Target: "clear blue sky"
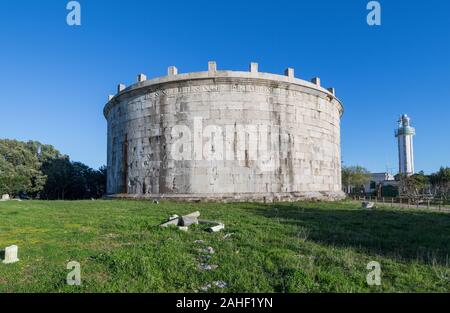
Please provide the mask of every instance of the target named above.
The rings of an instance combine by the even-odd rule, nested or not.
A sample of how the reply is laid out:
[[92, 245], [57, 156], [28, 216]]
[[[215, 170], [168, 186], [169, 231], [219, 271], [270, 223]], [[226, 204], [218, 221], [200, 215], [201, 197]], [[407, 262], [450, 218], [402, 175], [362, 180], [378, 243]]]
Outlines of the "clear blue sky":
[[32, 139], [51, 144], [64, 153], [95, 168], [106, 163], [106, 124], [102, 112], [108, 94], [114, 93], [117, 82], [132, 83], [140, 71], [152, 77], [165, 75], [168, 65], [176, 65], [181, 72], [206, 70], [208, 60], [217, 60], [219, 69], [246, 70], [250, 61], [259, 62], [260, 71], [280, 73], [288, 66], [294, 67], [297, 75], [306, 80], [319, 75], [324, 86], [334, 86], [345, 107], [342, 123], [342, 158], [346, 165], [360, 164], [372, 171], [384, 171], [387, 165], [397, 171], [397, 154], [394, 130], [398, 116], [403, 113], [409, 114], [416, 129], [415, 146], [416, 170], [435, 171], [442, 165], [450, 165], [450, 1], [440, 0], [415, 1], [399, 0], [382, 0], [382, 26], [370, 28], [366, 22], [366, 0], [266, 1], [195, 1], [81, 0], [82, 14], [80, 28], [66, 25], [66, 0], [2, 0], [0, 4], [0, 138]]

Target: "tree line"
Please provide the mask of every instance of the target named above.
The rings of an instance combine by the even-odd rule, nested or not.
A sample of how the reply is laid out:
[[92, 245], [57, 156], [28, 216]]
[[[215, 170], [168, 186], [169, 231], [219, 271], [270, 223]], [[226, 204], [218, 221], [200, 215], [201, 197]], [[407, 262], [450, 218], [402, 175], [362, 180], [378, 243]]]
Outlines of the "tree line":
[[62, 154], [51, 145], [43, 144], [37, 141], [29, 141], [25, 142], [14, 140], [4, 139], [0, 139], [0, 194], [8, 194], [14, 197], [46, 199], [53, 200], [57, 199], [66, 200], [98, 198], [102, 197], [106, 191], [106, 167], [104, 166], [96, 170], [80, 162], [74, 162], [70, 160], [69, 156]]
[[[450, 167], [441, 167], [437, 172], [427, 175], [422, 171], [411, 175], [399, 174], [395, 175], [395, 179], [398, 183], [399, 188], [395, 192], [397, 196], [398, 194], [410, 197], [426, 196], [430, 197], [441, 198], [447, 201], [450, 200]], [[371, 178], [371, 174], [368, 170], [361, 166], [342, 166], [342, 185], [345, 191], [350, 194], [363, 192], [364, 186], [370, 182]], [[388, 188], [392, 188], [392, 186], [385, 186]]]

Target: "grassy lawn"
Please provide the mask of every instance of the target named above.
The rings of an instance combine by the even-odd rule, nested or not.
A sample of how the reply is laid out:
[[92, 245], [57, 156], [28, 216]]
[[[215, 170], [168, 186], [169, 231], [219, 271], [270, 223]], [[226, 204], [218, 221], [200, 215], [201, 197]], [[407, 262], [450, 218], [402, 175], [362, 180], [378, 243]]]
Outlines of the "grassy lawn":
[[[162, 202], [158, 204], [141, 201], [47, 201], [0, 202], [0, 249], [13, 244], [19, 245], [19, 262], [7, 265], [0, 263], [0, 292], [188, 292], [201, 291], [201, 287], [218, 279], [229, 284], [224, 290], [213, 286], [211, 292], [395, 292], [450, 291], [449, 255], [450, 251], [450, 214], [426, 211], [387, 208], [370, 211], [359, 209], [357, 205], [348, 202], [330, 203], [314, 203], [310, 202], [263, 204], [252, 203], [232, 204]], [[192, 227], [186, 232], [171, 228], [162, 229], [157, 225], [172, 214], [182, 215], [199, 209], [201, 218], [225, 222], [226, 230], [218, 233], [207, 233], [202, 225]], [[77, 260], [81, 265], [82, 286], [66, 285], [66, 263]], [[366, 282], [367, 263], [373, 260], [381, 264], [382, 286], [368, 286]], [[216, 270], [204, 271], [198, 268], [200, 255], [199, 248], [212, 246], [216, 251], [208, 263], [220, 265]], [[206, 244], [193, 243], [201, 238]], [[224, 239], [226, 233], [235, 233]]]

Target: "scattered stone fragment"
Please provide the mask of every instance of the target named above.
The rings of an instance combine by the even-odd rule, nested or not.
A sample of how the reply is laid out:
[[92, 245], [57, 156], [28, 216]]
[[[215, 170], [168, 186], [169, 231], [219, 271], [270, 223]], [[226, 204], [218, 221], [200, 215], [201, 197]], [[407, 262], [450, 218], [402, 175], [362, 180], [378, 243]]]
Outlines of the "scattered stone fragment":
[[212, 257], [211, 255], [201, 255], [200, 258], [201, 260], [206, 261], [210, 260]]
[[204, 249], [201, 250], [206, 253], [213, 254], [215, 253], [215, 250], [211, 247], [207, 247]]
[[226, 282], [222, 281], [214, 281], [213, 284], [217, 287], [223, 289], [221, 288], [225, 288], [229, 285]]
[[222, 281], [213, 281], [212, 284], [210, 283], [200, 288], [203, 291], [207, 291], [213, 287], [213, 285], [217, 287], [222, 289], [227, 287], [229, 285], [226, 282]]
[[212, 288], [212, 285], [210, 284], [208, 284], [202, 287], [199, 288], [203, 291], [207, 291]]
[[198, 211], [196, 211], [189, 214], [183, 216], [189, 217], [193, 217], [198, 218], [200, 216], [200, 212]]
[[219, 222], [207, 220], [200, 220], [199, 218], [199, 224], [210, 224], [214, 226], [219, 225], [217, 224], [221, 224]]
[[224, 229], [225, 228], [224, 224], [220, 223], [218, 224], [220, 225], [213, 226], [209, 228], [208, 227], [208, 231], [213, 232], [217, 232]]
[[197, 217], [191, 216], [182, 216], [180, 220], [181, 226], [189, 226], [193, 224], [198, 224], [198, 220]]
[[172, 225], [177, 226], [179, 223], [179, 219], [177, 218], [170, 220], [161, 224], [160, 226], [162, 227], [166, 227]]
[[154, 205], [155, 204], [159, 204], [159, 201], [157, 200], [153, 200]]
[[188, 231], [188, 227], [186, 226], [178, 226], [178, 229], [184, 231]]
[[169, 217], [169, 220], [171, 220], [179, 218], [180, 217], [176, 214], [172, 215]]
[[375, 208], [375, 203], [373, 202], [364, 201], [363, 203], [362, 201], [362, 208], [367, 209], [371, 209]]
[[228, 233], [224, 235], [223, 238], [224, 239], [226, 239], [232, 236], [233, 235], [235, 234], [233, 233]]
[[208, 264], [202, 263], [198, 265], [201, 270], [214, 270], [218, 268], [218, 265], [212, 264]]
[[204, 244], [205, 243], [204, 240], [195, 240], [194, 243], [199, 244]]
[[5, 258], [3, 261], [4, 264], [9, 264], [14, 263], [19, 261], [18, 256], [18, 246], [16, 245], [12, 245], [10, 246], [5, 248]]

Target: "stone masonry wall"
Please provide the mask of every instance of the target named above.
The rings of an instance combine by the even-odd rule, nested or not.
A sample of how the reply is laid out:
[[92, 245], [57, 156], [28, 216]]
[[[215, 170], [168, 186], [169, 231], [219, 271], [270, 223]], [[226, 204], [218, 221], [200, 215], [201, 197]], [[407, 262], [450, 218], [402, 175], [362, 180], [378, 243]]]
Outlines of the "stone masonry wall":
[[311, 83], [294, 78], [290, 68], [285, 76], [256, 72], [253, 63], [250, 72], [217, 71], [211, 62], [209, 71], [177, 75], [176, 68], [169, 68], [169, 76], [148, 81], [143, 76], [139, 76], [140, 82], [125, 89], [120, 84], [119, 94], [111, 98], [104, 110], [108, 125], [107, 180], [107, 194], [119, 194], [140, 197], [168, 197], [201, 198], [221, 200], [230, 197], [244, 200], [274, 198], [326, 198], [333, 199], [341, 197], [340, 136], [340, 119], [343, 109], [333, 90], [327, 90], [320, 87], [320, 80], [316, 79]]

